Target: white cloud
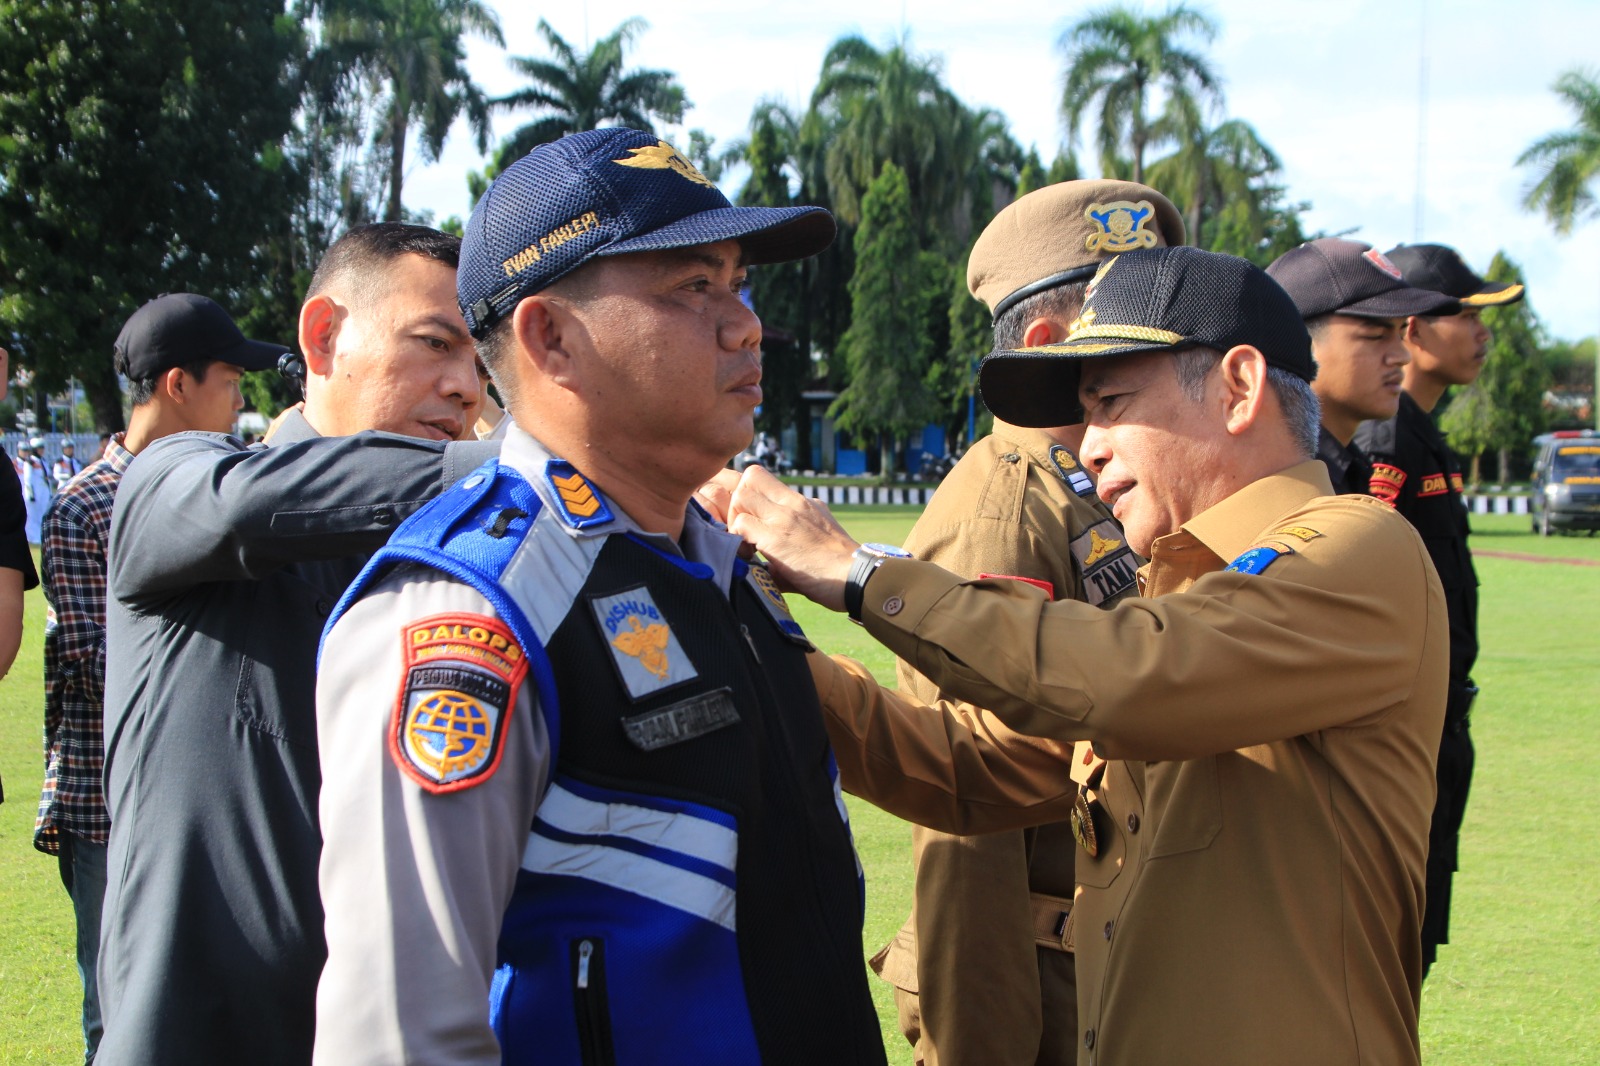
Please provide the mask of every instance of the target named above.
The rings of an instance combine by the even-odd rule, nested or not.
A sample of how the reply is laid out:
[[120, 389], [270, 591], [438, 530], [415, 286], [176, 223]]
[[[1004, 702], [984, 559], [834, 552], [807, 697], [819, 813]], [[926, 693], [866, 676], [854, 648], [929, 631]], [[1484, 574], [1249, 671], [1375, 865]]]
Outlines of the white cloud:
[[[1223, 0], [1209, 5], [1223, 32], [1209, 52], [1225, 81], [1228, 112], [1252, 122], [1283, 159], [1290, 196], [1313, 203], [1308, 225], [1333, 232], [1358, 228], [1357, 237], [1384, 246], [1414, 239], [1418, 114], [1419, 30], [1426, 15], [1428, 86], [1422, 239], [1452, 244], [1481, 272], [1497, 249], [1505, 249], [1527, 272], [1530, 297], [1554, 334], [1573, 338], [1600, 330], [1600, 224], [1591, 223], [1564, 241], [1519, 205], [1526, 177], [1513, 162], [1532, 139], [1572, 123], [1548, 89], [1562, 70], [1592, 62], [1593, 42], [1600, 38], [1600, 5], [1590, 0], [1529, 0], [1512, 10], [1487, 0], [1363, 0], [1339, 3]], [[829, 43], [854, 31], [880, 47], [909, 25], [913, 50], [942, 57], [948, 83], [969, 105], [994, 107], [1009, 117], [1014, 135], [1049, 159], [1062, 136], [1058, 111], [1062, 62], [1055, 46], [1062, 27], [1079, 13], [1042, 0], [983, 5], [937, 0], [926, 2], [710, 0], [694, 5], [657, 5], [629, 63], [675, 71], [695, 106], [685, 122], [725, 141], [742, 135], [754, 104], [767, 96], [804, 106]], [[405, 202], [443, 217], [468, 211], [465, 171], [483, 164], [460, 123], [437, 165], [410, 167]], [[613, 0], [589, 0], [549, 16], [556, 30], [579, 47], [610, 31], [642, 6]], [[497, 5], [511, 54], [544, 54], [530, 5]], [[490, 94], [506, 93], [519, 84], [496, 47], [470, 45], [471, 68]], [[500, 115], [494, 123], [498, 139], [527, 116]]]

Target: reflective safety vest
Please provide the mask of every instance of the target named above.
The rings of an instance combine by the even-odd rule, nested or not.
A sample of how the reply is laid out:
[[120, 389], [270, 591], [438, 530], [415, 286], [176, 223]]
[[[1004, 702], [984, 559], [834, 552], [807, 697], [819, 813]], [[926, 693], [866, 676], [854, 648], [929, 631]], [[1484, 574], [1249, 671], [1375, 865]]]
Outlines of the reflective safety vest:
[[552, 773], [529, 834], [512, 901], [503, 921], [489, 1012], [507, 1064], [884, 1063], [881, 1035], [866, 983], [861, 941], [864, 889], [806, 656], [810, 646], [763, 567], [737, 562], [728, 595], [709, 566], [686, 559], [627, 529], [574, 536], [560, 525], [570, 514], [548, 510], [523, 476], [493, 460], [405, 522], [347, 593], [328, 626], [382, 573], [402, 562], [438, 569], [482, 592], [522, 643], [551, 746]]

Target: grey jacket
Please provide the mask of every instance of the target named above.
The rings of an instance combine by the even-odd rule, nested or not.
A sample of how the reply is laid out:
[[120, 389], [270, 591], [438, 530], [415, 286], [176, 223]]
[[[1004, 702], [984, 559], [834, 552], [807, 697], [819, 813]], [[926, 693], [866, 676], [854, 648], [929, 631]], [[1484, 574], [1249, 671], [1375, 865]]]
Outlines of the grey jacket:
[[310, 1062], [316, 985], [325, 954], [317, 883], [319, 771], [314, 703], [316, 654], [323, 624], [345, 587], [403, 518], [499, 450], [498, 442], [445, 445], [386, 434], [321, 439], [303, 418], [293, 413], [265, 449], [215, 434], [180, 434], [154, 443], [131, 465], [116, 499], [110, 544], [106, 699], [106, 797], [112, 820], [99, 974], [106, 1033], [96, 1060], [106, 1066], [197, 1063], [289, 1064]]

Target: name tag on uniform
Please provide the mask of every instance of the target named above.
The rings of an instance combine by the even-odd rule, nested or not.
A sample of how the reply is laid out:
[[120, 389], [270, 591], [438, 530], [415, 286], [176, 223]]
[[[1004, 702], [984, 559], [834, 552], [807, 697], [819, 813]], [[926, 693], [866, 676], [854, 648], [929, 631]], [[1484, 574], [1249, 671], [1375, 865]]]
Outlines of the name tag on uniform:
[[632, 699], [638, 700], [665, 689], [695, 679], [698, 675], [645, 584], [615, 594], [591, 597], [591, 607], [623, 684]]
[[1086, 603], [1097, 606], [1134, 585], [1137, 569], [1136, 560], [1121, 531], [1114, 521], [1102, 520], [1071, 541], [1070, 548], [1080, 567]]
[[739, 722], [739, 717], [729, 689], [724, 688], [652, 711], [621, 719], [622, 726], [629, 741], [640, 750], [651, 751], [688, 741]]

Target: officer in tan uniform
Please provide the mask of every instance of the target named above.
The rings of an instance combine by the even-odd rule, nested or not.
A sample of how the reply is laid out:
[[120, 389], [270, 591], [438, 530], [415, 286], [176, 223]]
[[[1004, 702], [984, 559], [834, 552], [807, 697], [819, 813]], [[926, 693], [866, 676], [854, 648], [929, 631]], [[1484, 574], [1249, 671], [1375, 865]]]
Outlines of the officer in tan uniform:
[[[913, 912], [895, 938], [871, 961], [875, 971], [895, 985], [902, 1030], [925, 1066], [1042, 1066], [1076, 1061], [1077, 1003], [1070, 951], [1075, 841], [1066, 821], [1021, 831], [960, 837], [917, 826], [913, 831], [916, 878]], [[1036, 583], [1052, 597], [1108, 606], [1135, 592], [1136, 559], [1076, 457], [1083, 425], [1029, 428], [999, 423], [952, 470], [907, 539], [908, 550], [966, 577], [1005, 576]], [[1087, 180], [1055, 184], [1024, 196], [1000, 212], [976, 241], [968, 262], [968, 289], [993, 312], [995, 346], [1006, 349], [1060, 342], [1081, 308], [1084, 288], [1099, 265], [1122, 250], [1184, 243], [1184, 227], [1177, 209], [1157, 191], [1131, 182]], [[1058, 422], [1078, 417], [1076, 391], [1063, 389], [1042, 397], [1040, 418]], [[939, 690], [903, 661], [898, 664], [899, 687], [927, 701], [939, 699]]]
[[[1140, 596], [1107, 610], [1051, 599], [1023, 581], [966, 581], [932, 564], [858, 547], [825, 512], [759, 472], [746, 472], [727, 505], [733, 528], [763, 551], [781, 578], [827, 607], [844, 607], [878, 639], [947, 691], [987, 709], [966, 719], [881, 688], [858, 663], [812, 657], [845, 788], [902, 815], [948, 830], [996, 829], [1053, 813], [1068, 740], [1087, 740], [1106, 758], [1128, 760], [1144, 774], [1144, 811], [1107, 838], [1115, 868], [1104, 887], [1076, 902], [1081, 1064], [1417, 1063], [1425, 852], [1447, 678], [1448, 633], [1443, 592], [1419, 537], [1377, 500], [1332, 494], [1324, 466], [1314, 460], [1318, 423], [1309, 340], [1292, 301], [1262, 270], [1235, 258], [1175, 247], [1129, 252], [1114, 258], [1092, 279], [1084, 311], [1062, 345], [994, 355], [982, 371], [986, 402], [1006, 418], [1042, 375], [1075, 374], [1088, 415], [1082, 455], [1135, 550], [1151, 559], [1140, 571]], [[1098, 835], [1110, 828], [1085, 782], [1086, 819]]]

